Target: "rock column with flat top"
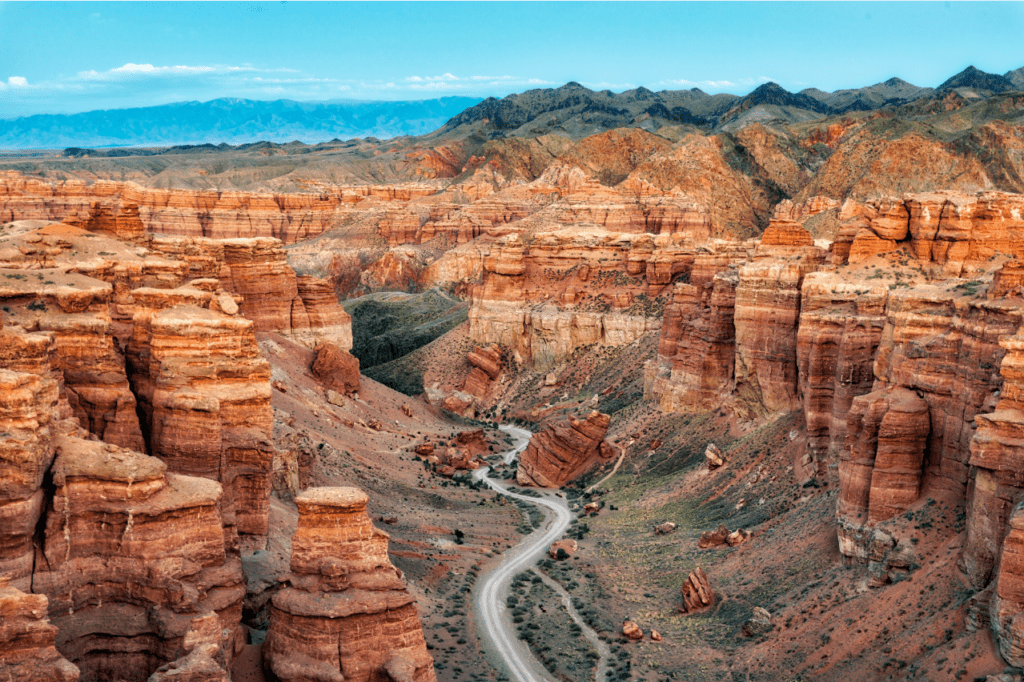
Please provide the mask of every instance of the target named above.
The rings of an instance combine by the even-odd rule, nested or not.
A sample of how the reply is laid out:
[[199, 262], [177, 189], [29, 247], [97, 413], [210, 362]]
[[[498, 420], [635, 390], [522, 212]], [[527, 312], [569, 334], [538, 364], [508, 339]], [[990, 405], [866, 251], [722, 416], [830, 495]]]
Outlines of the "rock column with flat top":
[[389, 535], [373, 526], [366, 510], [368, 495], [352, 487], [311, 488], [295, 499], [301, 517], [292, 540], [291, 573], [285, 586], [273, 598], [269, 631], [264, 646], [265, 665], [283, 682], [363, 682], [392, 680], [396, 682], [436, 682], [433, 660], [427, 650], [413, 595], [408, 592], [401, 572], [390, 563], [387, 553]]

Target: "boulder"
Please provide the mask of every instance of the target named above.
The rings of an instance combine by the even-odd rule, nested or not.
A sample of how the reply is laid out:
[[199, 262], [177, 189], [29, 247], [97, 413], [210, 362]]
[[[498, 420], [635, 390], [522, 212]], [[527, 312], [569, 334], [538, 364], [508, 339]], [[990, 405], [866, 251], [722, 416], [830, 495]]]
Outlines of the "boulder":
[[331, 343], [321, 343], [316, 350], [316, 357], [312, 366], [313, 373], [325, 387], [350, 396], [358, 392], [360, 387], [359, 359]]
[[725, 524], [720, 524], [716, 530], [702, 532], [698, 542], [698, 547], [702, 549], [721, 546], [725, 544], [730, 533]]
[[714, 470], [724, 465], [725, 461], [724, 456], [720, 449], [713, 443], [709, 443], [705, 451], [705, 460], [709, 470]]
[[644, 633], [636, 623], [627, 620], [623, 623], [622, 632], [629, 640], [636, 641], [643, 639]]
[[517, 478], [518, 484], [542, 487], [559, 487], [592, 469], [601, 461], [614, 457], [614, 451], [603, 440], [610, 423], [610, 416], [592, 410], [585, 420], [570, 417], [567, 421], [554, 424], [532, 437], [525, 451], [520, 457]]
[[714, 603], [714, 594], [709, 584], [708, 578], [702, 568], [698, 566], [695, 570], [691, 572], [682, 587], [683, 605], [683, 612], [690, 613], [700, 610], [709, 606]]
[[749, 637], [759, 636], [768, 632], [773, 628], [771, 621], [771, 614], [766, 610], [760, 607], [754, 607], [752, 617], [744, 622], [743, 629], [744, 634]]
[[576, 541], [571, 539], [563, 539], [555, 542], [549, 547], [548, 554], [553, 559], [567, 558], [559, 556], [559, 550], [569, 557], [573, 556], [578, 550], [578, 545]]
[[655, 527], [655, 534], [662, 535], [671, 533], [677, 529], [677, 524], [670, 522], [666, 522], [661, 524], [660, 524]]

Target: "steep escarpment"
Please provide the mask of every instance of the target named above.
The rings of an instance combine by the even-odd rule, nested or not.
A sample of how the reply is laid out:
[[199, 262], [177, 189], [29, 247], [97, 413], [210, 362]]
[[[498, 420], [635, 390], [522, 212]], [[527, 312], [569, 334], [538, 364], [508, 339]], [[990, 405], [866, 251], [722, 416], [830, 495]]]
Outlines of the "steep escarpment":
[[517, 360], [543, 367], [559, 362], [579, 347], [592, 344], [615, 346], [632, 342], [650, 330], [659, 328], [668, 285], [678, 277], [686, 278], [693, 266], [698, 248], [683, 235], [622, 234], [597, 228], [567, 228], [554, 232], [536, 233], [531, 239], [512, 234], [494, 241], [484, 261], [484, 282], [474, 289], [470, 318], [470, 337], [479, 342], [492, 342], [511, 349]]

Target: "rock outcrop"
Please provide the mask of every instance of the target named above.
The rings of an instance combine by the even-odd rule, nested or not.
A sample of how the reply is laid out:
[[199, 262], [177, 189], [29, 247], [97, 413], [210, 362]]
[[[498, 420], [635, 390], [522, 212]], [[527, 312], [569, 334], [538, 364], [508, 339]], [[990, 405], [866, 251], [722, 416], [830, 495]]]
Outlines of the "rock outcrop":
[[552, 425], [532, 437], [524, 453], [520, 456], [516, 479], [519, 484], [542, 487], [560, 487], [591, 469], [600, 461], [610, 459], [614, 454], [612, 448], [604, 440], [611, 417], [593, 410], [586, 419], [576, 419], [571, 417], [566, 421]]
[[436, 678], [416, 612], [415, 600], [407, 591], [400, 572], [390, 563], [387, 554], [388, 534], [374, 527], [366, 511], [367, 495], [355, 488], [313, 488], [296, 497], [300, 520], [292, 541], [291, 574], [285, 587], [273, 596], [269, 630], [263, 647], [266, 666], [283, 682], [314, 680], [337, 682], [367, 682], [388, 679], [398, 682], [433, 682]]
[[359, 392], [360, 384], [359, 359], [334, 344], [323, 343], [316, 348], [316, 356], [311, 369], [313, 373], [325, 387], [345, 395], [351, 396]]
[[[164, 310], [143, 309], [135, 314], [133, 334], [128, 349], [133, 385], [143, 414], [150, 452], [165, 461], [171, 471], [216, 480], [224, 486], [222, 506], [226, 525], [241, 536], [245, 547], [257, 550], [267, 541], [270, 479], [273, 456], [270, 368], [257, 346], [251, 321], [194, 305], [177, 305]], [[175, 289], [166, 294], [154, 291], [147, 304], [156, 306], [163, 302], [175, 303]]]
[[[0, 574], [10, 578], [12, 588], [30, 590], [34, 560], [33, 537], [46, 502], [42, 484], [54, 457], [53, 439], [58, 433], [58, 381], [49, 377], [0, 369], [0, 480], [3, 484], [0, 488]], [[30, 341], [36, 341], [46, 349], [49, 339], [37, 336]]]
[[65, 222], [98, 232], [105, 232], [127, 240], [139, 239], [146, 232], [177, 236], [222, 239], [260, 237], [273, 238], [289, 243], [317, 236], [349, 217], [352, 206], [369, 199], [404, 202], [434, 193], [436, 189], [429, 185], [374, 186], [366, 185], [343, 186], [316, 193], [271, 194], [250, 192], [170, 190], [142, 187], [134, 183], [99, 180], [91, 185], [72, 180], [51, 184], [13, 172], [2, 172], [0, 176], [0, 223], [15, 220], [44, 220]]
[[0, 580], [0, 676], [8, 680], [23, 680], [35, 682], [77, 682], [81, 671], [57, 652], [55, 645], [57, 628], [50, 624], [47, 615], [47, 600], [44, 595], [28, 594], [10, 586], [8, 577], [2, 576]]
[[563, 360], [578, 347], [591, 344], [621, 346], [635, 341], [647, 332], [660, 329], [663, 300], [657, 300], [674, 278], [690, 272], [694, 262], [696, 248], [682, 235], [621, 234], [591, 227], [572, 227], [553, 232], [535, 233], [528, 242], [518, 234], [507, 235], [493, 242], [483, 262], [483, 282], [474, 288], [470, 313], [470, 337], [478, 343], [495, 343], [510, 350], [515, 360], [545, 368]]
[[797, 335], [801, 304], [801, 289], [804, 277], [819, 268], [824, 261], [825, 252], [814, 245], [810, 234], [796, 223], [771, 223], [765, 232], [752, 262], [740, 267], [735, 295], [736, 391], [755, 415], [795, 410], [799, 407], [797, 359]]
[[691, 613], [705, 608], [713, 604], [715, 595], [711, 588], [707, 577], [701, 566], [699, 566], [689, 574], [682, 587], [683, 609], [684, 613]]
[[142, 682], [161, 665], [177, 659], [194, 617], [214, 613], [218, 630], [228, 630], [225, 656], [232, 657], [245, 641], [240, 620], [245, 587], [239, 558], [225, 552], [225, 531], [221, 514], [222, 487], [207, 479], [169, 474], [163, 461], [105, 443], [61, 435], [55, 441], [57, 456], [51, 471], [55, 491], [47, 515], [32, 588], [48, 598], [50, 621], [58, 628], [57, 649], [82, 670], [82, 680], [119, 679]]

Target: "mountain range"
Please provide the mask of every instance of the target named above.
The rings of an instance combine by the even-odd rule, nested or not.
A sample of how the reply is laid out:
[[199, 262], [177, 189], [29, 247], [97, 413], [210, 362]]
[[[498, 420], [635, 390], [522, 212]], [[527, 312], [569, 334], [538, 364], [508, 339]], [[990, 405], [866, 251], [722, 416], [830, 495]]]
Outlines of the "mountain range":
[[529, 137], [555, 133], [578, 139], [613, 128], [641, 128], [652, 132], [675, 127], [679, 135], [689, 130], [735, 132], [753, 124], [786, 125], [846, 114], [907, 105], [951, 93], [968, 100], [977, 100], [1012, 91], [1024, 91], [1024, 67], [1000, 75], [987, 73], [971, 66], [934, 88], [917, 86], [897, 78], [862, 88], [826, 92], [812, 87], [793, 94], [772, 81], [763, 84], [747, 95], [708, 94], [699, 89], [654, 91], [641, 87], [616, 94], [609, 90], [593, 91], [574, 81], [558, 88], [536, 89], [499, 98], [448, 97], [425, 101], [371, 102], [346, 101], [312, 102], [219, 99], [204, 103], [186, 102], [143, 108], [95, 111], [68, 115], [38, 115], [0, 121], [0, 149], [56, 149], [70, 147], [160, 147], [214, 143], [237, 145], [260, 141], [317, 143], [337, 139], [421, 136], [436, 138], [481, 135], [486, 138]]
[[367, 137], [388, 138], [429, 133], [466, 108], [480, 102], [480, 97], [445, 97], [440, 99], [417, 101], [352, 101], [300, 102], [289, 100], [264, 101], [224, 98], [202, 103], [193, 101], [141, 108], [95, 111], [66, 115], [37, 115], [0, 121], [0, 149], [40, 149], [76, 147], [162, 146], [210, 143], [242, 144], [263, 141], [282, 143], [298, 140], [313, 143], [339, 138]]

